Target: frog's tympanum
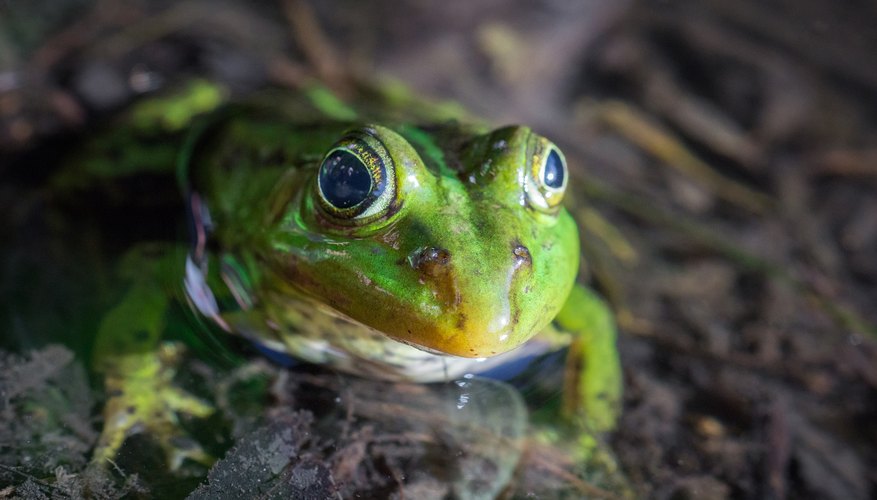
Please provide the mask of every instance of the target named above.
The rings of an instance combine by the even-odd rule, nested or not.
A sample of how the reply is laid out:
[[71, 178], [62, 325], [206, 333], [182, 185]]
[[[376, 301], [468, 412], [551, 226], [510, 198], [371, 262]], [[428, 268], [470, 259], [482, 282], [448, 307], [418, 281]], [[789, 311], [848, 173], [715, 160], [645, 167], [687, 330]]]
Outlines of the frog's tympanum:
[[360, 376], [427, 382], [452, 379], [513, 358], [528, 341], [556, 347], [570, 343], [566, 394], [593, 430], [611, 429], [617, 413], [620, 379], [612, 319], [599, 299], [575, 283], [579, 262], [579, 232], [562, 202], [571, 176], [563, 153], [552, 141], [521, 125], [489, 130], [452, 122], [425, 123], [357, 114], [348, 108], [321, 113], [279, 103], [268, 105], [228, 105], [194, 121], [176, 153], [177, 171], [189, 213], [192, 243], [179, 264], [144, 263], [150, 251], [132, 251], [123, 267], [131, 282], [125, 296], [101, 323], [96, 354], [98, 368], [105, 373], [110, 398], [105, 411], [106, 423], [94, 460], [110, 459], [132, 429], [145, 429], [157, 436], [176, 466], [184, 458], [205, 458], [197, 448], [177, 449], [175, 418], [178, 411], [204, 417], [212, 408], [172, 385], [174, 345], [160, 342], [165, 311], [171, 300], [157, 283], [170, 276], [184, 284], [188, 301], [223, 331], [249, 339], [263, 348]]

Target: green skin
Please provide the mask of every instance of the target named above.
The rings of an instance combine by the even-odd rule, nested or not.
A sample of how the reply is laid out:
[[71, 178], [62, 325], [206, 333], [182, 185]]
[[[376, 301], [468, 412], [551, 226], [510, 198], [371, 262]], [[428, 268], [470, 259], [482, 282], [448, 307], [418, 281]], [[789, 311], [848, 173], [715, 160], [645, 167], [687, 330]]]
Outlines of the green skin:
[[[621, 380], [612, 316], [597, 295], [574, 283], [578, 267], [579, 237], [575, 222], [560, 202], [564, 191], [539, 185], [540, 168], [555, 145], [525, 127], [506, 127], [491, 131], [456, 124], [418, 128], [393, 118], [378, 125], [320, 92], [309, 95], [307, 114], [299, 106], [238, 106], [204, 121], [178, 148], [179, 173], [192, 209], [197, 238], [190, 252], [186, 284], [191, 301], [220, 327], [291, 355], [360, 375], [423, 381], [439, 380], [451, 364], [464, 373], [474, 366], [468, 359], [506, 355], [530, 340], [554, 348], [571, 343], [565, 393], [569, 412], [592, 432], [611, 430], [618, 415]], [[142, 248], [133, 250], [119, 268], [129, 284], [126, 294], [100, 325], [94, 355], [96, 367], [104, 373], [109, 397], [105, 410], [106, 423], [93, 461], [100, 466], [112, 459], [126, 437], [138, 428], [153, 433], [167, 452], [171, 468], [186, 459], [210, 461], [197, 445], [180, 449], [177, 413], [208, 416], [211, 406], [182, 392], [171, 383], [178, 347], [161, 341], [166, 311], [172, 300], [165, 292], [167, 281], [180, 283], [180, 252], [164, 252], [164, 260]], [[355, 216], [326, 202], [316, 179], [322, 162], [333, 150], [361, 151], [364, 144], [383, 165], [387, 195], [366, 206], [365, 215]], [[184, 116], [185, 98], [153, 104], [152, 115], [162, 117], [162, 105]], [[444, 370], [416, 371], [436, 359]], [[594, 446], [589, 433], [582, 438], [583, 447]]]

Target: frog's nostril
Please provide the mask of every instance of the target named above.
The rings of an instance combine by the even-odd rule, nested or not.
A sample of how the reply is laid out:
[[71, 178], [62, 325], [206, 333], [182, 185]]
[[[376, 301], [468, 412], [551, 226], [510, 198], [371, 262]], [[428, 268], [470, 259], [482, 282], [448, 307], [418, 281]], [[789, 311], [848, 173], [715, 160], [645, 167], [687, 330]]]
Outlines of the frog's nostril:
[[525, 246], [521, 244], [517, 243], [513, 243], [512, 248], [512, 252], [514, 256], [516, 269], [522, 266], [532, 266], [532, 258], [529, 249]]
[[426, 247], [414, 251], [408, 257], [410, 265], [420, 274], [421, 282], [432, 290], [436, 298], [445, 308], [450, 309], [458, 307], [462, 299], [456, 278], [452, 271], [451, 254], [447, 249], [432, 247]]
[[432, 247], [426, 247], [413, 252], [409, 257], [410, 265], [415, 269], [426, 275], [435, 277], [445, 273], [450, 262], [451, 255], [449, 251], [445, 249]]

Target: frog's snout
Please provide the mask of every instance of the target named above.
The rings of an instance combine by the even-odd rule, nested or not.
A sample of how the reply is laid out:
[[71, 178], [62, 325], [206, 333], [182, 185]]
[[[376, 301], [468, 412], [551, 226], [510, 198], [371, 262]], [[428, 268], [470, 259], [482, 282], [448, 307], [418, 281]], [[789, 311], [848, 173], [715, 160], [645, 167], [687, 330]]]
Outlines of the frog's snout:
[[441, 309], [440, 321], [432, 326], [442, 332], [441, 337], [448, 340], [440, 345], [442, 351], [465, 356], [484, 356], [496, 354], [514, 346], [510, 339], [529, 329], [518, 324], [518, 296], [530, 288], [528, 278], [532, 273], [533, 259], [529, 248], [514, 238], [508, 245], [494, 245], [490, 253], [467, 254], [465, 249], [454, 251], [438, 246], [420, 247], [410, 253], [407, 260], [413, 270], [418, 273], [420, 284], [431, 291], [435, 302]]
[[[432, 278], [438, 278], [447, 275], [451, 272], [451, 254], [447, 249], [434, 247], [424, 247], [416, 250], [409, 255], [408, 260], [412, 268], [418, 271], [422, 276]], [[512, 244], [512, 256], [515, 269], [525, 266], [532, 266], [532, 257], [528, 248], [520, 243], [516, 242]]]

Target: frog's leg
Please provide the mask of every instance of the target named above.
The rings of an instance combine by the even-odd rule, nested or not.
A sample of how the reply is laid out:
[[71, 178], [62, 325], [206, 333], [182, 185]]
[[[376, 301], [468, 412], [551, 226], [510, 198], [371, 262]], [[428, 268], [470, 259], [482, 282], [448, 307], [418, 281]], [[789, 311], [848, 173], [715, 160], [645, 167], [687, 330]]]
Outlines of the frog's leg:
[[568, 349], [564, 371], [562, 413], [566, 418], [558, 421], [555, 414], [545, 425], [537, 426], [534, 434], [539, 441], [566, 452], [574, 465], [569, 471], [585, 479], [588, 483], [612, 492], [613, 497], [625, 498], [632, 497], [632, 493], [613, 453], [602, 441], [601, 434], [613, 429], [619, 416], [622, 390], [622, 374], [616, 344], [616, 329], [612, 313], [600, 297], [586, 288], [576, 285], [550, 327], [540, 334], [541, 340], [557, 347], [566, 345]]
[[619, 416], [622, 392], [622, 375], [616, 343], [616, 327], [612, 313], [602, 299], [589, 289], [576, 285], [554, 322], [560, 330], [571, 337], [564, 377], [564, 409], [567, 415], [582, 418], [588, 430], [599, 433], [613, 429]]
[[[108, 399], [104, 408], [104, 426], [92, 459], [93, 466], [104, 467], [113, 459], [127, 437], [143, 430], [155, 437], [166, 454], [169, 466], [176, 470], [186, 458], [207, 464], [213, 460], [179, 429], [177, 415], [181, 413], [204, 418], [212, 413], [212, 407], [174, 386], [172, 381], [180, 354], [180, 347], [160, 341], [170, 300], [160, 283], [157, 269], [162, 266], [144, 263], [121, 300], [103, 319], [98, 330], [94, 354], [95, 369], [104, 375]], [[128, 256], [129, 266], [133, 259]]]

